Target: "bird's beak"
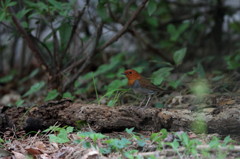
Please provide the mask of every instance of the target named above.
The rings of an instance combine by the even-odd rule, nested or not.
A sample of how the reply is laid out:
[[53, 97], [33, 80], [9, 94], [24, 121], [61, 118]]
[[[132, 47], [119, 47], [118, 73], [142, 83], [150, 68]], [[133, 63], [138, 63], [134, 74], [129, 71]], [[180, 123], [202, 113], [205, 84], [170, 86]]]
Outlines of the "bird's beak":
[[123, 75], [127, 75], [125, 73], [121, 73]]

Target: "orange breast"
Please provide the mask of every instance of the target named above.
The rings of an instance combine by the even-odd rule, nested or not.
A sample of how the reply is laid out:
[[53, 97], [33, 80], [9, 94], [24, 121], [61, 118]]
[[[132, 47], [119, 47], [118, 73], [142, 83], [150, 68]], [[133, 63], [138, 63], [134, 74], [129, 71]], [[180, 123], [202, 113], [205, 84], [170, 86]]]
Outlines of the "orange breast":
[[135, 80], [136, 79], [129, 79], [128, 81], [128, 85], [131, 86], [134, 84]]

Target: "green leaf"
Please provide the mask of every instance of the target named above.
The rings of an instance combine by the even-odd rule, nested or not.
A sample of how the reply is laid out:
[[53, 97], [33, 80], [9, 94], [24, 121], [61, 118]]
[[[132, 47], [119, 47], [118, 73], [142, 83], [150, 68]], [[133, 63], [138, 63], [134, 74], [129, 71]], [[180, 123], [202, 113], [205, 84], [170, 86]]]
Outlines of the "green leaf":
[[49, 91], [46, 98], [43, 100], [47, 101], [55, 99], [57, 96], [58, 98], [59, 93], [56, 89], [52, 89], [54, 90]]
[[61, 49], [62, 51], [66, 49], [67, 44], [71, 36], [72, 28], [72, 26], [68, 23], [62, 23], [58, 30], [59, 30]]
[[7, 83], [11, 81], [13, 79], [14, 75], [15, 74], [11, 74], [7, 75], [3, 77], [0, 78], [0, 83]]
[[63, 94], [63, 98], [68, 98], [73, 100], [75, 97], [76, 96], [73, 96], [70, 92], [66, 92]]
[[137, 142], [138, 146], [143, 147], [146, 145], [146, 141], [141, 139], [137, 140]]
[[64, 129], [58, 126], [50, 126], [49, 128], [43, 131], [44, 132], [51, 132], [49, 131], [57, 132], [61, 130], [62, 129]]
[[206, 75], [205, 71], [201, 63], [199, 62], [197, 65], [196, 71], [198, 74], [198, 75], [200, 78], [204, 78]]
[[223, 143], [224, 147], [225, 146], [230, 143], [233, 142], [233, 141], [229, 135], [225, 137]]
[[125, 83], [121, 80], [116, 79], [118, 80], [113, 80], [108, 86], [108, 91], [107, 89], [108, 93], [110, 91], [114, 91], [112, 90], [118, 89], [126, 84], [127, 83]]
[[84, 138], [88, 137], [92, 134], [94, 133], [92, 132], [80, 132], [82, 133], [78, 133], [78, 135], [80, 138]]
[[176, 40], [178, 36], [176, 27], [172, 24], [169, 24], [167, 27], [167, 31], [170, 35], [170, 40], [172, 41], [176, 41]]
[[158, 23], [159, 19], [156, 17], [151, 16], [153, 17], [148, 17], [146, 20], [147, 22], [152, 28], [157, 29], [158, 25], [159, 27], [159, 21]]
[[24, 97], [31, 95], [35, 93], [40, 90], [40, 89], [44, 87], [45, 83], [46, 82], [42, 81], [37, 83], [36, 83], [33, 85], [31, 87], [23, 96]]
[[240, 67], [240, 53], [238, 52], [235, 54], [227, 56], [224, 58], [227, 64], [227, 68], [231, 70], [232, 70], [236, 69]]
[[94, 142], [98, 141], [97, 140], [106, 138], [107, 136], [100, 133], [93, 133], [88, 136], [94, 141], [92, 142]]
[[110, 154], [112, 152], [110, 147], [102, 148], [100, 147], [99, 151], [101, 152], [99, 153], [106, 154]]
[[57, 129], [59, 130], [59, 132], [57, 136], [52, 134], [49, 135], [49, 138], [50, 142], [63, 143], [69, 142], [70, 141], [68, 137], [68, 134], [72, 132], [73, 132], [73, 127], [70, 126], [66, 128], [67, 129], [61, 128]]
[[43, 13], [48, 12], [48, 7], [49, 9], [48, 5], [40, 1], [36, 2], [38, 3], [34, 3], [35, 6], [33, 6], [37, 8], [36, 9], [40, 11], [41, 14], [45, 14]]
[[74, 127], [68, 126], [66, 129], [67, 133], [72, 133], [74, 129]]
[[21, 99], [20, 98], [17, 102], [16, 100], [16, 105], [17, 107], [22, 106], [25, 101]]
[[9, 2], [8, 4], [7, 2], [7, 7], [11, 7], [17, 4], [17, 2]]
[[210, 148], [218, 148], [220, 145], [219, 139], [218, 138], [214, 136], [212, 140], [211, 140], [209, 144]]
[[52, 134], [49, 135], [49, 138], [50, 142], [61, 143], [66, 143], [70, 141], [67, 136], [68, 134], [66, 130], [65, 129], [61, 129], [58, 135], [57, 136]]
[[167, 130], [165, 129], [161, 129], [161, 131], [157, 133], [152, 133], [150, 137], [150, 140], [154, 142], [159, 142], [166, 138], [168, 134]]
[[219, 75], [214, 77], [210, 80], [214, 81], [218, 81], [224, 78], [226, 76], [222, 75]]
[[117, 101], [115, 100], [109, 100], [107, 104], [107, 106], [112, 107], [116, 104]]
[[107, 12], [107, 8], [105, 6], [105, 2], [101, 3], [99, 3], [97, 7], [97, 11], [98, 15], [102, 18], [103, 21], [107, 22], [111, 21], [111, 20]]
[[127, 145], [131, 144], [131, 143], [128, 139], [124, 138], [120, 139], [122, 140], [116, 139], [110, 139], [105, 141], [105, 143], [109, 144], [112, 148], [113, 149], [117, 150], [125, 148]]
[[38, 74], [39, 72], [39, 68], [35, 69], [30, 73], [31, 74], [25, 77], [20, 80], [20, 83], [22, 83], [32, 78]]
[[178, 27], [174, 26], [176, 25], [170, 24], [167, 26], [167, 31], [170, 35], [170, 40], [174, 42], [177, 42], [175, 41], [179, 40], [180, 35], [189, 27], [190, 23], [185, 22], [185, 23], [180, 24], [180, 26]]
[[230, 28], [238, 33], [240, 33], [240, 22], [239, 21], [235, 21], [229, 24]]
[[180, 146], [178, 141], [176, 140], [178, 139], [173, 139], [175, 140], [171, 143], [170, 144], [175, 151], [177, 151], [179, 146]]
[[157, 9], [157, 4], [155, 0], [150, 0], [148, 3], [147, 8], [149, 16], [151, 16]]
[[163, 81], [167, 79], [171, 73], [171, 71], [174, 69], [171, 67], [164, 67], [158, 70], [153, 73], [153, 83], [156, 85], [160, 85]]
[[184, 22], [186, 23], [182, 23], [178, 28], [178, 34], [181, 35], [190, 25], [190, 23], [188, 22]]
[[182, 64], [184, 58], [186, 54], [187, 49], [185, 48], [181, 48], [183, 49], [180, 49], [174, 52], [173, 58], [175, 63], [177, 66], [181, 64]]
[[129, 134], [133, 134], [134, 127], [129, 129], [127, 128], [124, 130]]
[[5, 12], [0, 9], [0, 21], [4, 21], [5, 20], [7, 15], [6, 12]]
[[[18, 19], [22, 19], [25, 15], [31, 11], [33, 10], [31, 9], [23, 9], [19, 11], [16, 15]], [[26, 22], [25, 21], [25, 23], [26, 23]]]

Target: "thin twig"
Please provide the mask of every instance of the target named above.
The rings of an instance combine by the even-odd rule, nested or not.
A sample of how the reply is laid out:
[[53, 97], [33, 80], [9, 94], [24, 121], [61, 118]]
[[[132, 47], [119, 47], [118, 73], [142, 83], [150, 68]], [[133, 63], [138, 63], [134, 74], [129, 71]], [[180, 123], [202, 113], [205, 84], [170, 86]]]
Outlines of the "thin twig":
[[30, 34], [29, 36], [34, 40], [36, 40], [36, 42], [40, 44], [43, 48], [45, 48], [47, 52], [51, 59], [53, 59], [53, 56], [47, 45], [38, 38]]
[[20, 23], [14, 14], [11, 10], [10, 8], [11, 15], [11, 19], [12, 17], [13, 22], [18, 30], [22, 36], [24, 40], [26, 40], [27, 43], [30, 49], [31, 49], [39, 63], [44, 66], [46, 70], [50, 73], [52, 73], [47, 64], [46, 61], [44, 61], [41, 55], [41, 53], [36, 45], [33, 41], [34, 41], [31, 37], [21, 25]]
[[53, 58], [52, 60], [54, 61], [52, 61], [54, 65], [55, 71], [59, 68], [59, 56], [58, 56], [60, 48], [59, 50], [59, 44], [58, 39], [57, 37], [55, 28], [53, 26], [53, 22], [49, 23], [51, 24], [50, 27], [52, 31], [53, 37]]
[[83, 8], [78, 14], [78, 15], [74, 22], [71, 33], [70, 37], [68, 41], [65, 49], [62, 55], [62, 57], [64, 57], [66, 53], [69, 48], [73, 38], [75, 34], [78, 27], [79, 21], [80, 23], [81, 18], [83, 15], [85, 11], [87, 6], [88, 6], [90, 0], [86, 0], [85, 6]]
[[129, 27], [136, 18], [138, 15], [142, 10], [145, 6], [148, 1], [149, 0], [144, 0], [141, 4], [137, 9], [126, 23], [121, 30], [108, 41], [103, 45], [99, 48], [98, 47], [97, 52], [100, 52], [110, 45], [116, 41], [126, 32], [127, 32], [127, 31]]
[[12, 26], [5, 23], [4, 22], [0, 22], [0, 24], [1, 24], [8, 30], [14, 31], [14, 28]]
[[126, 5], [125, 6], [121, 16], [118, 21], [119, 22], [123, 22], [126, 18], [129, 12], [131, 5], [136, 1], [134, 0], [128, 0]]

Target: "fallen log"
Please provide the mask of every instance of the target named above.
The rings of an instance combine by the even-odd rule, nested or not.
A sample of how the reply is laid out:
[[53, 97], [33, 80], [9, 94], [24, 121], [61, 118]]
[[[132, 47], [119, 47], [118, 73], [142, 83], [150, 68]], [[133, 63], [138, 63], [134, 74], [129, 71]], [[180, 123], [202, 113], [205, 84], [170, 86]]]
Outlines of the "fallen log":
[[197, 127], [198, 121], [205, 123], [205, 129], [206, 133], [217, 133], [224, 135], [234, 134], [236, 135], [240, 134], [240, 104], [235, 103], [230, 106], [225, 106], [213, 108], [206, 108], [199, 111], [193, 111], [189, 109], [170, 109], [148, 108], [145, 109], [134, 106], [125, 106], [110, 107], [101, 105], [73, 103], [69, 100], [60, 100], [62, 101], [53, 102], [40, 106], [27, 108], [23, 107], [17, 108], [2, 106], [0, 117], [0, 127], [2, 132], [9, 127], [15, 127], [19, 130], [32, 131], [36, 131], [40, 129], [45, 129], [56, 123], [63, 126], [66, 125], [77, 126], [78, 122], [84, 121], [88, 123], [92, 129], [98, 132], [102, 132], [121, 131], [127, 128], [135, 127], [135, 130], [159, 131], [160, 129], [164, 128], [170, 131], [175, 131], [182, 130], [187, 131]]

